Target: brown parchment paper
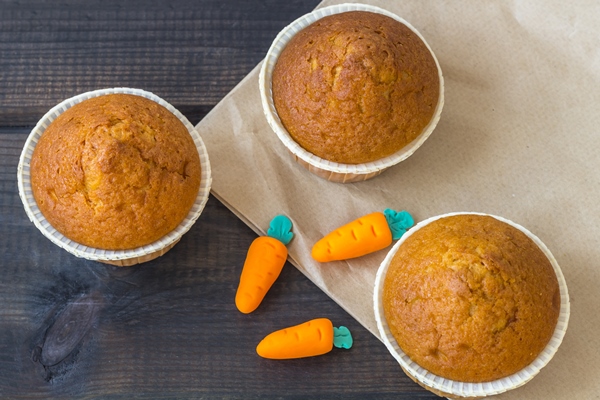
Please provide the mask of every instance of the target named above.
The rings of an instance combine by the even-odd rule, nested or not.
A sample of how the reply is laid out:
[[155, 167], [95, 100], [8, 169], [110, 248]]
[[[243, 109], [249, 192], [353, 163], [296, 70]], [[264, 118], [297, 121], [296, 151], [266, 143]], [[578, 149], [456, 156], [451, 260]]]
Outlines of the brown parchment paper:
[[[508, 399], [600, 399], [600, 325], [598, 292], [600, 281], [600, 95], [600, 4], [593, 1], [467, 1], [406, 0], [402, 1], [366, 1], [400, 15], [422, 33], [437, 56], [445, 77], [445, 104], [439, 124], [427, 142], [408, 159], [371, 180], [353, 184], [332, 183], [313, 175], [295, 162], [271, 130], [263, 114], [259, 97], [258, 66], [196, 126], [207, 145], [213, 172], [212, 193], [258, 233], [263, 235], [272, 216], [282, 212], [293, 220], [295, 237], [289, 246], [290, 262], [377, 337], [378, 333], [373, 313], [373, 284], [378, 267], [387, 250], [346, 262], [318, 264], [309, 256], [313, 244], [326, 233], [362, 215], [388, 207], [411, 212], [417, 221], [446, 212], [473, 211], [503, 216], [527, 227], [549, 247], [561, 266], [570, 291], [571, 315], [566, 337], [555, 358], [526, 386], [497, 397]], [[320, 6], [342, 3], [326, 0]]]

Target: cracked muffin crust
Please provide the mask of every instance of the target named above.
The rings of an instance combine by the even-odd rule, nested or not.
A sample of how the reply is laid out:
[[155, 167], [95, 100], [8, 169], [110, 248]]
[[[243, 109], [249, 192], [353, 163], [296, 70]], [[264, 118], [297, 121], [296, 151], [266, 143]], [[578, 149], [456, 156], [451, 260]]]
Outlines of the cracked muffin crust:
[[398, 151], [418, 137], [432, 119], [438, 101], [440, 86], [438, 70], [433, 56], [421, 39], [408, 27], [392, 18], [372, 12], [351, 11], [322, 18], [296, 34], [281, 53], [274, 68], [272, 82], [273, 101], [279, 117], [292, 138], [306, 150], [326, 160], [349, 164], [366, 163], [386, 157]]
[[391, 262], [385, 278], [383, 293], [384, 315], [392, 333], [401, 349], [420, 366], [439, 376], [461, 382], [486, 382], [506, 377], [526, 367], [541, 353], [553, 334], [560, 310], [560, 293], [557, 279], [551, 263], [535, 243], [519, 230], [490, 216], [472, 215], [455, 215], [434, 221], [415, 232], [401, 244]]
[[42, 213], [54, 228], [73, 241], [91, 247], [110, 250], [131, 249], [151, 243], [169, 233], [186, 217], [194, 202], [200, 186], [200, 159], [195, 145], [187, 129], [180, 120], [164, 107], [151, 100], [139, 96], [124, 94], [110, 94], [89, 99], [73, 106], [57, 117], [47, 128], [37, 144], [32, 156], [30, 174], [34, 197]]

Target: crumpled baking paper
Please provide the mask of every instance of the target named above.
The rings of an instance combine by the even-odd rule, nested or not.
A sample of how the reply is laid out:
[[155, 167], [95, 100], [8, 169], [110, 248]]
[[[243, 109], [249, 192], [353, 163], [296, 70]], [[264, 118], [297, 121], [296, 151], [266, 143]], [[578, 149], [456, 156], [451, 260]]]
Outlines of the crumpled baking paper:
[[[404, 1], [364, 1], [391, 11], [408, 21], [424, 36], [438, 58], [445, 78], [445, 106], [438, 126], [429, 139], [411, 157], [369, 181], [350, 184], [333, 183], [317, 177], [295, 162], [270, 128], [262, 112], [258, 86], [259, 65], [196, 126], [208, 148], [213, 174], [212, 193], [260, 235], [274, 215], [284, 213], [292, 219], [296, 236], [289, 246], [290, 261], [305, 275], [378, 338], [373, 311], [373, 285], [377, 269], [387, 250], [345, 262], [317, 263], [310, 256], [312, 245], [326, 233], [364, 214], [389, 208], [409, 211], [417, 221], [448, 212], [476, 211], [505, 217], [529, 229], [549, 247], [559, 263], [567, 281], [571, 304], [571, 316], [566, 336], [555, 358], [528, 385], [497, 397], [505, 399], [534, 399], [597, 398], [600, 387], [600, 321], [598, 289], [600, 278], [600, 106], [600, 4], [590, 1], [459, 1], [410, 0]], [[324, 1], [319, 7], [342, 2]]]

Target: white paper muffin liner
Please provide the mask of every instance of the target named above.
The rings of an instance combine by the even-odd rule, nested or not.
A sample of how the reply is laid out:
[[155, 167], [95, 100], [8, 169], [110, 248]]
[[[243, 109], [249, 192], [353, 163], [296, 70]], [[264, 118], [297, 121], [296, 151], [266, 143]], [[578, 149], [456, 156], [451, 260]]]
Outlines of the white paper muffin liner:
[[[176, 244], [180, 239], [192, 226], [200, 215], [208, 199], [212, 180], [211, 171], [207, 150], [199, 134], [187, 118], [170, 104], [151, 92], [132, 88], [107, 88], [84, 93], [65, 100], [54, 107], [44, 115], [33, 129], [25, 143], [24, 148], [21, 154], [17, 170], [19, 195], [23, 203], [27, 216], [42, 233], [55, 244], [78, 257], [123, 266], [131, 265], [151, 260], [162, 255]], [[196, 146], [201, 161], [201, 179], [199, 191], [191, 210], [181, 223], [172, 231], [155, 242], [137, 248], [125, 250], [107, 250], [94, 248], [82, 245], [69, 239], [56, 230], [46, 219], [39, 209], [33, 195], [30, 178], [30, 163], [35, 146], [47, 127], [62, 113], [74, 105], [91, 98], [114, 93], [137, 95], [154, 101], [172, 112], [187, 128]]]
[[[567, 328], [570, 312], [570, 305], [566, 282], [557, 261], [549, 250], [539, 238], [523, 227], [507, 219], [489, 214], [458, 212], [433, 217], [419, 223], [409, 230], [391, 249], [379, 268], [376, 277], [374, 291], [374, 309], [377, 325], [383, 342], [405, 371], [419, 383], [426, 387], [450, 397], [484, 397], [499, 394], [520, 387], [529, 381], [552, 359], [563, 339]], [[424, 226], [436, 220], [455, 215], [464, 215], [462, 214], [479, 215], [486, 215], [508, 224], [518, 229], [528, 236], [540, 248], [550, 261], [558, 279], [561, 301], [560, 313], [554, 333], [546, 347], [530, 365], [510, 376], [489, 382], [475, 383], [462, 382], [446, 379], [429, 372], [410, 359], [399, 347], [387, 324], [383, 311], [382, 298], [385, 275], [392, 259], [403, 242], [415, 232]]]
[[[346, 183], [366, 180], [378, 175], [386, 169], [404, 160], [414, 153], [425, 141], [430, 135], [439, 121], [444, 102], [444, 82], [441, 69], [437, 59], [430, 47], [420, 33], [406, 21], [398, 16], [386, 10], [374, 6], [363, 4], [340, 4], [318, 9], [299, 18], [286, 27], [278, 34], [267, 53], [259, 74], [259, 86], [263, 111], [270, 126], [293, 156], [295, 160], [316, 175], [331, 181]], [[295, 34], [316, 21], [327, 16], [349, 11], [365, 11], [382, 14], [398, 21], [405, 25], [410, 29], [423, 41], [430, 52], [436, 64], [438, 70], [440, 87], [437, 107], [431, 120], [418, 137], [398, 152], [385, 158], [368, 163], [358, 164], [342, 164], [323, 159], [307, 151], [294, 141], [283, 125], [278, 116], [272, 97], [272, 73], [280, 53]]]

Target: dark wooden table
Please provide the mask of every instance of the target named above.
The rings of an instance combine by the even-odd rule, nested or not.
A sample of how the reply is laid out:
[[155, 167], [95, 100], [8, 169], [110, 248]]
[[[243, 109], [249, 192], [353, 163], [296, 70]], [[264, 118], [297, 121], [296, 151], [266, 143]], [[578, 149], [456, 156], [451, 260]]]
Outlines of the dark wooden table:
[[[122, 86], [146, 89], [169, 101], [196, 124], [261, 60], [279, 29], [317, 5], [317, 0], [274, 1], [218, 0], [123, 1], [108, 0], [80, 1], [0, 0], [0, 274], [0, 397], [5, 398], [318, 398], [436, 398], [408, 379], [380, 342], [288, 263], [259, 310], [248, 316], [236, 311], [233, 300], [246, 250], [256, 235], [212, 196], [194, 228], [165, 256], [142, 265], [122, 269], [77, 258], [49, 242], [28, 220], [18, 195], [16, 173], [20, 151], [32, 127], [49, 108], [66, 98], [93, 89]], [[255, 345], [270, 331], [318, 317], [327, 317], [352, 329], [356, 345], [349, 351], [336, 350], [324, 356], [298, 360], [276, 361], [262, 359], [255, 354]]]

